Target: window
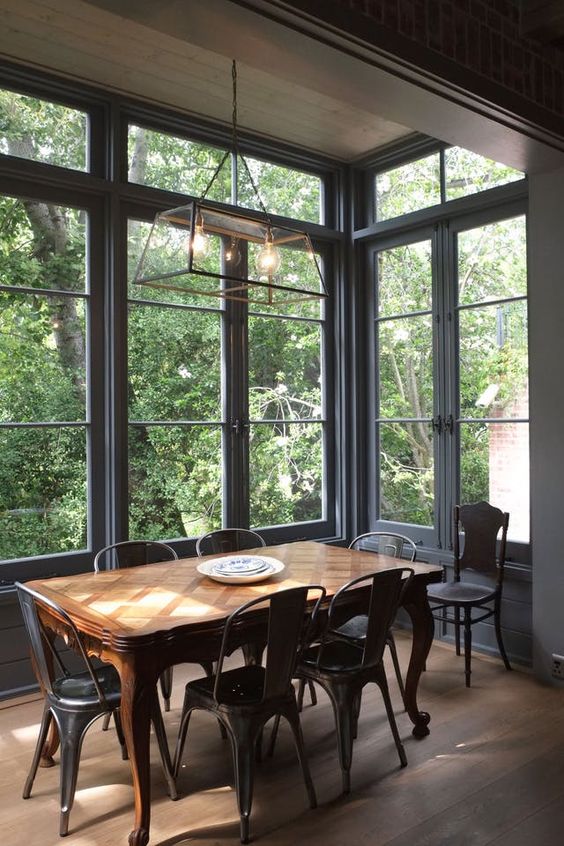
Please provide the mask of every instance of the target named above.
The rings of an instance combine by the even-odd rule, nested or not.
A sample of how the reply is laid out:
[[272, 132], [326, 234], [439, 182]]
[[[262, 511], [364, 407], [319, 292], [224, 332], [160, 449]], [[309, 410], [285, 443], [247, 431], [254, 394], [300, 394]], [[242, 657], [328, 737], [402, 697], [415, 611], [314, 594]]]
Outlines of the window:
[[376, 221], [382, 221], [437, 204], [441, 202], [441, 181], [440, 176], [441, 170], [439, 153], [435, 153], [425, 158], [377, 174], [375, 178], [375, 193]]
[[[420, 224], [378, 237], [369, 248], [369, 272], [373, 283], [372, 322], [377, 379], [368, 387], [373, 405], [374, 460], [377, 483], [372, 498], [372, 526], [381, 529], [394, 527], [428, 548], [450, 546], [452, 504], [484, 499], [510, 513], [509, 540], [520, 545], [529, 543], [529, 500], [526, 221], [521, 204], [480, 213], [478, 195], [475, 210], [461, 213], [448, 222], [446, 210], [429, 211], [429, 225]], [[465, 176], [464, 162], [471, 167], [465, 190], [477, 191], [515, 179], [515, 171], [463, 151], [447, 158], [446, 174]], [[397, 215], [419, 203], [420, 162], [401, 167], [406, 193], [412, 192], [411, 200], [397, 208]]]
[[87, 480], [88, 427], [87, 412], [88, 384], [86, 346], [88, 311], [88, 284], [86, 254], [88, 215], [82, 210], [43, 200], [1, 196], [0, 201], [1, 238], [0, 263], [0, 558], [7, 559], [44, 555], [84, 549], [88, 543]]
[[[193, 555], [193, 538], [214, 527], [253, 524], [276, 540], [294, 537], [326, 537], [335, 533], [333, 416], [326, 393], [333, 380], [330, 339], [331, 308], [313, 301], [276, 308], [222, 300], [137, 286], [131, 282], [155, 212], [170, 206], [169, 191], [191, 197], [203, 194], [232, 140], [215, 131], [209, 144], [202, 129], [176, 118], [173, 131], [167, 131], [166, 115], [119, 106], [122, 143], [112, 147], [113, 128], [104, 121], [111, 102], [98, 92], [83, 92], [54, 80], [57, 99], [0, 89], [0, 554], [3, 580], [25, 577], [28, 565], [36, 576], [90, 568], [93, 552], [109, 542], [133, 537], [176, 540], [179, 551]], [[248, 163], [271, 214], [300, 219], [312, 237], [319, 238], [325, 189], [320, 167], [313, 158], [310, 170], [295, 166], [293, 157], [275, 164], [265, 160], [251, 155]], [[207, 196], [216, 203], [254, 205], [248, 183], [230, 154]], [[312, 271], [311, 257], [287, 246], [288, 281]], [[159, 244], [159, 262], [172, 261], [185, 246], [170, 234]], [[212, 237], [204, 261], [215, 270], [225, 258], [226, 243]], [[325, 241], [314, 244], [329, 284], [333, 246], [329, 232]], [[30, 90], [45, 91], [49, 83], [30, 76]], [[13, 80], [19, 88], [24, 73], [19, 69]], [[252, 243], [243, 261], [254, 262]], [[127, 162], [127, 185], [119, 168]]]
[[72, 169], [83, 170], [88, 169], [87, 152], [87, 140], [88, 120], [87, 113], [48, 101], [6, 90], [0, 90], [0, 153], [46, 163]]

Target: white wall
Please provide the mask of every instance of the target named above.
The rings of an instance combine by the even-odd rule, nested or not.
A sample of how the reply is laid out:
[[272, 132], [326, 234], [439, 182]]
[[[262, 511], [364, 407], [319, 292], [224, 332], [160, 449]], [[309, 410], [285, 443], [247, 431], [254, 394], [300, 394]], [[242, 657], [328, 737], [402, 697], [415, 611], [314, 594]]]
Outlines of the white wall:
[[549, 679], [552, 652], [564, 653], [564, 166], [555, 171], [531, 176], [529, 200], [529, 262], [531, 446], [532, 555], [533, 571], [533, 656], [535, 672], [540, 678]]

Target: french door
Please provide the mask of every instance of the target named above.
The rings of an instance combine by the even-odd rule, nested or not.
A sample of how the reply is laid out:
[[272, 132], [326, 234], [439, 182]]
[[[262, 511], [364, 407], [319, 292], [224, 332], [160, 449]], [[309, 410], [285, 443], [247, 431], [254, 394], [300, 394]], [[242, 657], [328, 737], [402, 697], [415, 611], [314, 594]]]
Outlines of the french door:
[[[132, 280], [139, 255], [149, 231], [150, 222], [132, 216], [128, 224], [129, 281], [127, 293], [127, 332], [128, 458], [126, 483], [128, 504], [127, 527], [128, 536], [174, 539], [191, 538], [222, 526], [249, 526], [262, 529], [271, 540], [327, 536], [334, 534], [333, 428], [331, 392], [332, 380], [332, 356], [329, 342], [330, 308], [318, 300], [277, 307], [259, 307], [240, 302], [134, 286]], [[319, 248], [327, 279], [331, 261]], [[168, 246], [163, 242], [163, 261]]]
[[464, 217], [373, 242], [368, 252], [368, 271], [371, 284], [371, 335], [375, 366], [369, 386], [370, 436], [375, 484], [370, 487], [370, 526], [402, 532], [429, 550], [452, 548], [451, 515], [453, 503], [485, 499], [510, 513], [510, 537], [515, 555], [529, 542], [526, 239], [526, 219], [521, 208], [512, 207], [505, 211]]

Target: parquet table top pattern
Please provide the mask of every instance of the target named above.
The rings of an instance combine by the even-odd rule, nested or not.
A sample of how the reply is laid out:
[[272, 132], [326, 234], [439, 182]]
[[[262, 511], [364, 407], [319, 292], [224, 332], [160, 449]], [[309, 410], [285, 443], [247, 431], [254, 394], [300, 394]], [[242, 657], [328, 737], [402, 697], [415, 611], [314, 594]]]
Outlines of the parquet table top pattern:
[[[31, 582], [30, 586], [52, 598], [86, 623], [90, 632], [104, 630], [125, 636], [149, 634], [156, 630], [165, 631], [185, 624], [199, 626], [224, 620], [230, 612], [248, 600], [257, 596], [303, 584], [324, 584], [330, 597], [347, 581], [368, 572], [404, 566], [403, 562], [391, 557], [310, 542], [299, 542], [246, 551], [246, 554], [263, 554], [283, 561], [285, 568], [283, 572], [255, 585], [229, 585], [217, 583], [199, 573], [195, 567], [204, 559], [189, 558], [132, 568]], [[422, 575], [441, 572], [441, 568], [426, 564], [413, 564], [415, 571]]]

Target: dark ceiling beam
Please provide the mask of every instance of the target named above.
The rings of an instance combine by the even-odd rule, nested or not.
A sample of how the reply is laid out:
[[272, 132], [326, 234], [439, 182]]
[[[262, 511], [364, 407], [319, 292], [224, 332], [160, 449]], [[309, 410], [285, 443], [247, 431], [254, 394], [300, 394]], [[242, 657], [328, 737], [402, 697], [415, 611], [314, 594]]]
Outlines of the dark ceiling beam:
[[562, 43], [564, 39], [564, 2], [560, 0], [521, 0], [521, 33], [523, 37], [534, 39], [544, 44]]

